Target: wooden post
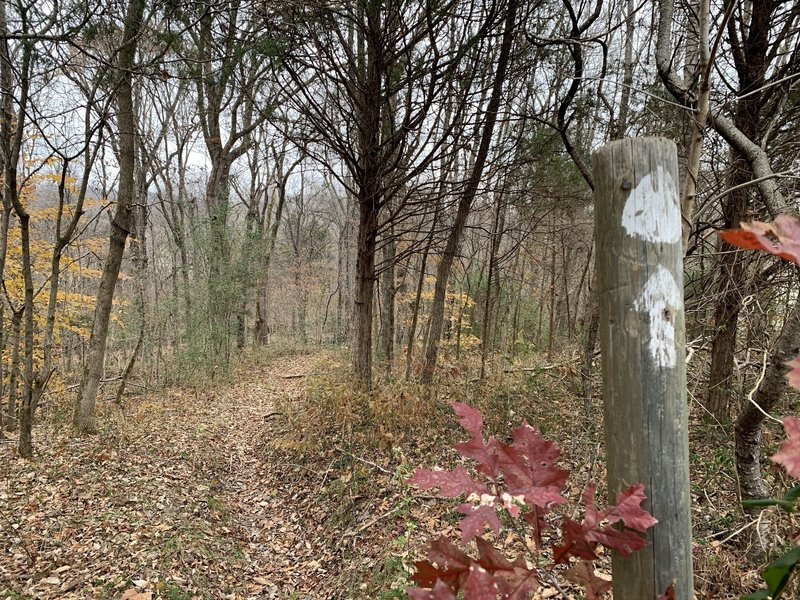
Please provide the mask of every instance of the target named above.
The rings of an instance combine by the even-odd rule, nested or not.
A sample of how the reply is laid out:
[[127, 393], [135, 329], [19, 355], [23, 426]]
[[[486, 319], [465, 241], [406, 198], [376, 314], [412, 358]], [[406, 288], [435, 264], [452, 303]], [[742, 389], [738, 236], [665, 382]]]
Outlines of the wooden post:
[[594, 153], [596, 255], [602, 360], [605, 434], [609, 491], [612, 501], [619, 492], [634, 484], [643, 483], [648, 499], [643, 506], [660, 522], [647, 532], [648, 547], [627, 557], [612, 555], [615, 600], [655, 600], [674, 583], [677, 600], [690, 600], [693, 596], [684, 323], [682, 227], [678, 193], [676, 144], [663, 138], [633, 138], [612, 142]]

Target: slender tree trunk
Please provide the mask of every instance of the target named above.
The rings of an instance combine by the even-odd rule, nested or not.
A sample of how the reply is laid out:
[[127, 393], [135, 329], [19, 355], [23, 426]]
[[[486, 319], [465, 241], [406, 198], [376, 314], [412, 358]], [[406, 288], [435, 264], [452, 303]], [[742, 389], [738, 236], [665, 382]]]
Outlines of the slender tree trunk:
[[372, 380], [372, 343], [373, 305], [375, 277], [375, 254], [378, 225], [378, 211], [371, 202], [360, 201], [359, 206], [359, 221], [356, 272], [355, 308], [354, 317], [355, 324], [354, 363], [354, 373], [367, 388], [371, 390]]
[[[34, 293], [30, 244], [30, 218], [27, 208], [20, 200], [17, 182], [17, 172], [23, 140], [30, 85], [29, 76], [33, 59], [33, 42], [29, 40], [22, 42], [22, 62], [20, 72], [20, 97], [18, 101], [19, 108], [14, 126], [13, 136], [3, 131], [2, 142], [7, 145], [4, 149], [4, 200], [8, 199], [17, 216], [21, 236], [22, 264], [24, 291], [23, 317], [24, 321], [24, 355], [22, 367], [23, 390], [19, 411], [19, 435], [18, 450], [21, 457], [32, 458], [33, 379], [34, 329], [33, 309]], [[8, 46], [4, 43], [2, 47], [2, 62], [9, 61]], [[5, 122], [3, 127], [11, 127], [11, 123]]]
[[[550, 293], [549, 310], [548, 341], [548, 357], [551, 358], [554, 354], [556, 319], [555, 315], [556, 311], [556, 288], [555, 284], [556, 274], [556, 259], [555, 244], [553, 243], [550, 266], [549, 279], [549, 289]], [[554, 226], [554, 223], [550, 223]]]
[[9, 425], [13, 415], [6, 413], [6, 407], [3, 406], [3, 400], [5, 397], [6, 388], [5, 387], [5, 362], [4, 358], [6, 338], [5, 331], [5, 306], [0, 300], [0, 439], [5, 439], [4, 431]]
[[23, 371], [23, 391], [19, 414], [19, 423], [20, 427], [18, 449], [19, 455], [24, 458], [31, 458], [33, 453], [32, 440], [32, 431], [34, 408], [34, 321], [33, 317], [34, 307], [34, 289], [32, 273], [30, 242], [30, 218], [27, 212], [23, 212], [17, 209], [21, 236], [24, 288], [24, 348]]
[[[146, 234], [148, 223], [148, 211], [144, 205], [138, 205], [135, 214], [135, 231], [137, 242], [134, 246], [133, 261], [136, 269], [135, 278], [138, 298], [137, 303], [137, 310], [139, 321], [139, 331], [136, 344], [124, 370], [117, 390], [116, 399], [117, 405], [122, 406], [126, 389], [143, 346], [147, 328], [146, 317], [146, 307], [145, 280], [148, 263], [146, 240]], [[139, 194], [142, 198], [146, 196], [146, 190], [140, 189]]]
[[754, 397], [754, 401], [761, 410], [752, 403], [745, 399], [735, 425], [736, 466], [738, 475], [741, 499], [745, 500], [765, 498], [769, 496], [769, 491], [763, 479], [761, 471], [761, 427], [765, 418], [763, 411], [769, 413], [778, 403], [787, 387], [785, 376], [787, 371], [786, 362], [796, 357], [800, 343], [800, 300], [796, 300], [793, 305], [782, 330], [775, 343], [763, 381]]
[[132, 208], [135, 192], [136, 117], [133, 105], [133, 73], [137, 44], [145, 7], [145, 0], [130, 0], [126, 13], [122, 47], [118, 56], [120, 84], [117, 93], [117, 116], [120, 140], [119, 144], [120, 168], [116, 210], [112, 220], [108, 254], [101, 276], [89, 346], [89, 355], [76, 401], [73, 422], [76, 432], [80, 434], [96, 432], [95, 407], [99, 383], [102, 375], [113, 296], [123, 257], [126, 241], [132, 227]]
[[24, 305], [21, 309], [17, 310], [12, 309], [12, 318], [11, 322], [12, 336], [12, 345], [11, 358], [9, 366], [9, 379], [7, 403], [6, 409], [7, 419], [6, 425], [8, 429], [12, 431], [17, 429], [19, 418], [17, 412], [18, 385], [20, 369], [21, 339], [21, 332], [22, 318], [24, 310]]
[[[7, 9], [7, 0], [0, 0], [0, 161], [0, 173], [9, 173], [16, 163], [16, 159], [10, 155], [14, 152], [13, 139], [14, 116], [12, 92], [13, 88], [13, 79], [12, 66], [7, 36], [8, 32]], [[0, 216], [0, 282], [4, 279], [8, 245], [8, 237], [12, 207], [11, 200], [7, 193], [2, 193], [2, 216]], [[0, 401], [5, 396], [4, 384], [5, 378], [3, 354], [6, 339], [5, 330], [5, 321], [0, 313]], [[7, 427], [16, 427], [16, 406], [12, 404], [9, 396], [9, 410], [13, 408], [13, 413], [9, 412], [5, 421]], [[0, 427], [4, 420], [0, 419]]]
[[387, 231], [387, 237], [384, 241], [382, 250], [384, 267], [381, 276], [381, 320], [380, 339], [379, 343], [381, 358], [384, 362], [387, 377], [391, 374], [391, 364], [394, 357], [395, 317], [395, 266], [394, 266], [396, 251], [393, 228], [389, 227]]
[[[489, 247], [489, 252], [486, 296], [484, 304], [482, 330], [480, 380], [484, 379], [486, 374], [486, 365], [488, 354], [493, 345], [491, 338], [493, 331], [491, 327], [491, 312], [494, 282], [497, 276], [496, 271], [496, 266], [504, 223], [504, 217], [505, 209], [503, 196], [497, 198], [492, 235]], [[460, 317], [459, 319], [459, 333], [460, 331]]]
[[[540, 349], [544, 348], [543, 330], [544, 320], [544, 314], [545, 300], [547, 285], [547, 272], [543, 267], [540, 271], [541, 275], [539, 289], [539, 300], [537, 326], [537, 347]], [[545, 244], [542, 260], [542, 264], [546, 264], [549, 247]]]
[[[427, 261], [430, 245], [432, 243], [430, 237], [426, 245], [420, 258], [420, 271], [416, 286], [414, 303], [412, 309], [412, 319], [409, 328], [406, 352], [406, 362], [405, 379], [407, 382], [410, 378], [413, 358], [413, 352], [416, 341], [416, 333], [418, 322], [419, 311], [426, 273]], [[434, 216], [434, 229], [436, 219]]]
[[278, 233], [285, 205], [286, 195], [286, 186], [290, 175], [294, 168], [301, 161], [297, 161], [282, 177], [281, 182], [276, 191], [278, 195], [276, 205], [275, 212], [268, 235], [267, 248], [262, 267], [262, 277], [259, 287], [256, 310], [256, 324], [254, 334], [256, 344], [261, 345], [267, 344], [269, 340], [269, 299], [270, 269], [275, 250]]
[[485, 115], [485, 120], [476, 159], [466, 186], [459, 200], [458, 210], [437, 270], [433, 301], [431, 311], [427, 346], [422, 381], [427, 384], [432, 382], [437, 360], [439, 341], [443, 327], [445, 295], [451, 270], [472, 205], [481, 179], [488, 155], [501, 101], [502, 91], [511, 57], [511, 52], [516, 28], [517, 0], [510, 0], [507, 9], [502, 40], [490, 98]]
[[696, 199], [698, 179], [706, 125], [709, 110], [710, 90], [709, 8], [709, 0], [699, 0], [695, 8], [698, 16], [696, 42], [695, 54], [697, 58], [696, 64], [698, 79], [697, 101], [692, 114], [692, 120], [687, 167], [687, 172], [681, 197], [682, 233], [684, 252], [686, 252], [693, 225], [693, 216]]

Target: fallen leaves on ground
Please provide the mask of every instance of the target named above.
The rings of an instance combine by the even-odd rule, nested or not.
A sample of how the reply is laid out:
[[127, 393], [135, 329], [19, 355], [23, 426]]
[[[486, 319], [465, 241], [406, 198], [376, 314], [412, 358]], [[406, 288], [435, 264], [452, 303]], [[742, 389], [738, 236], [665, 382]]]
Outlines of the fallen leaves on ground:
[[109, 404], [101, 418], [105, 429], [98, 435], [81, 439], [72, 438], [67, 423], [51, 420], [37, 427], [36, 456], [32, 462], [17, 459], [10, 444], [0, 448], [0, 591], [38, 598], [99, 598], [145, 600], [152, 598], [279, 598], [294, 593], [302, 597], [328, 597], [324, 585], [336, 572], [335, 555], [317, 529], [326, 515], [313, 512], [313, 490], [305, 489], [302, 469], [265, 461], [262, 450], [269, 415], [302, 387], [302, 378], [286, 380], [280, 374], [312, 371], [314, 364], [310, 357], [289, 357], [221, 391], [176, 390], [136, 403], [123, 413]]

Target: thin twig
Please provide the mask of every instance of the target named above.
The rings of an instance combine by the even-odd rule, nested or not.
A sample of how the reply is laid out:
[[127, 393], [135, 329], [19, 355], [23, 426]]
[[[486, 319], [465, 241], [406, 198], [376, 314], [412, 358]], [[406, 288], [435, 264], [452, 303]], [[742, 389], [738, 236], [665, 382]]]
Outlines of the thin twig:
[[[739, 528], [734, 531], [729, 535], [723, 539], [714, 543], [718, 545], [722, 545], [726, 543], [759, 521], [760, 516], [759, 518], [754, 519], [743, 526]], [[714, 534], [705, 538], [707, 540], [712, 539], [716, 536], [722, 534]]]
[[371, 466], [388, 475], [392, 475], [393, 473], [377, 464], [364, 458], [357, 456], [351, 452], [344, 449], [339, 446], [335, 446], [335, 450], [336, 449], [354, 459], [364, 463]]
[[766, 412], [755, 400], [754, 397], [764, 379], [767, 366], [768, 351], [764, 349], [762, 367], [759, 377], [754, 386], [748, 394], [748, 401], [754, 405], [766, 418], [778, 423], [782, 423], [782, 421]]

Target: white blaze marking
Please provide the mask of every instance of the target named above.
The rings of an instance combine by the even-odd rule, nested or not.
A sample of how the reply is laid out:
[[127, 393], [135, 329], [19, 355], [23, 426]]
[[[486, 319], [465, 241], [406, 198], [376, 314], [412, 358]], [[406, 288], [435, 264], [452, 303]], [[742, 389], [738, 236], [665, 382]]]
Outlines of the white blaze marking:
[[677, 188], [671, 174], [661, 166], [657, 166], [655, 171], [644, 176], [629, 195], [622, 214], [622, 224], [628, 234], [653, 243], [675, 243], [681, 239], [681, 224]]
[[636, 310], [648, 312], [650, 321], [650, 337], [649, 346], [650, 352], [657, 366], [662, 367], [675, 367], [677, 358], [675, 343], [675, 328], [674, 324], [675, 312], [680, 305], [681, 299], [681, 293], [671, 273], [660, 265], [656, 272], [648, 279], [634, 305]]

